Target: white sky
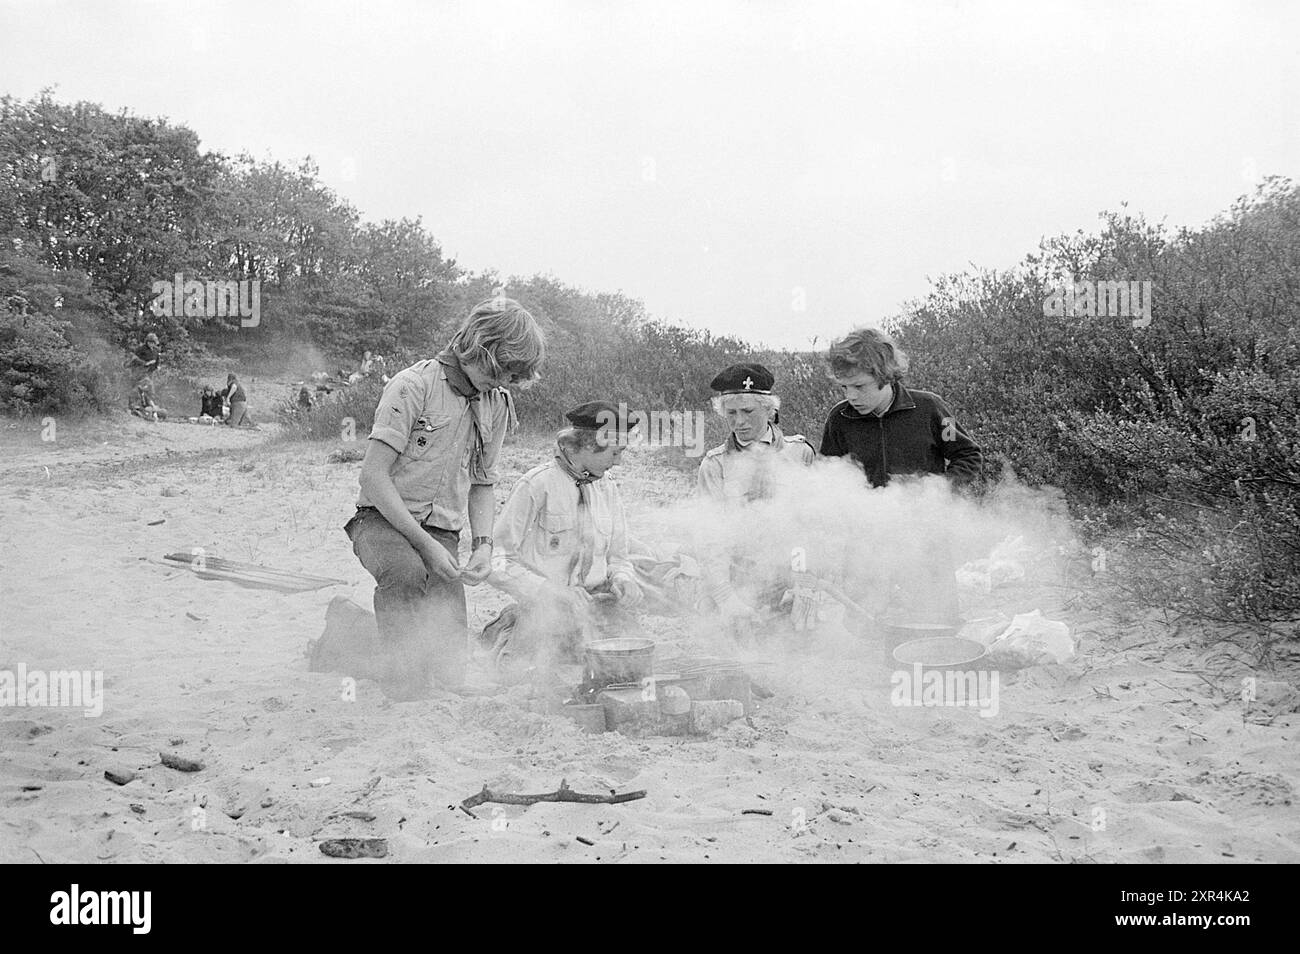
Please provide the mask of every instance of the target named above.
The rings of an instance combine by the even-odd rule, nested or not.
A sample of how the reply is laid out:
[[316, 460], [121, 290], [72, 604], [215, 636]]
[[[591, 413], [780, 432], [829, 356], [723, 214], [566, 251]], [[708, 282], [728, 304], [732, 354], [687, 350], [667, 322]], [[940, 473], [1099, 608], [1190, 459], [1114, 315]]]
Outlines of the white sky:
[[312, 154], [325, 180], [371, 219], [417, 215], [462, 266], [522, 274], [541, 272], [592, 290], [620, 290], [644, 300], [657, 317], [792, 348], [883, 318], [928, 289], [927, 277], [978, 265], [1011, 266], [1047, 235], [1097, 227], [1099, 211], [1121, 205], [1174, 225], [1201, 225], [1267, 173], [1300, 177], [1300, 6], [1293, 2], [897, 2], [529, 2], [161, 2], [0, 0], [0, 92], [25, 98], [52, 84], [61, 100], [83, 99], [183, 123], [200, 134], [205, 148], [291, 161]]

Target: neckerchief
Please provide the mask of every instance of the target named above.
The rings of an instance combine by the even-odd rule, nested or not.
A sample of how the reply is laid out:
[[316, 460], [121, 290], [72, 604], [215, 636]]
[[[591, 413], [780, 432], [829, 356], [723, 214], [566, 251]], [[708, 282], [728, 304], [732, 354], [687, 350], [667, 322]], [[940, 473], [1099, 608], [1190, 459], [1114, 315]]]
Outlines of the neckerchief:
[[[492, 424], [486, 401], [479, 400], [484, 393], [477, 390], [464, 370], [460, 359], [448, 348], [438, 354], [435, 359], [444, 367], [447, 380], [453, 392], [468, 402], [475, 433], [476, 452], [481, 457], [487, 441], [491, 440]], [[517, 428], [518, 420], [512, 396], [508, 389], [497, 388], [506, 402], [507, 416], [507, 433], [511, 433]]]
[[471, 402], [477, 401], [481, 393], [477, 390], [464, 370], [459, 358], [449, 349], [445, 349], [436, 356], [436, 360], [445, 367], [448, 383], [459, 396]]
[[485, 446], [485, 441], [490, 438], [491, 422], [484, 419], [484, 402], [480, 400], [481, 395], [465, 372], [459, 359], [450, 349], [445, 349], [437, 355], [436, 359], [443, 367], [448, 384], [455, 393], [468, 402], [474, 433], [476, 457], [481, 460]]
[[562, 471], [574, 481], [578, 492], [578, 521], [579, 547], [569, 571], [571, 584], [584, 585], [594, 562], [594, 523], [590, 506], [590, 484], [599, 479], [586, 470], [579, 472], [568, 458], [563, 449], [557, 446], [555, 461]]

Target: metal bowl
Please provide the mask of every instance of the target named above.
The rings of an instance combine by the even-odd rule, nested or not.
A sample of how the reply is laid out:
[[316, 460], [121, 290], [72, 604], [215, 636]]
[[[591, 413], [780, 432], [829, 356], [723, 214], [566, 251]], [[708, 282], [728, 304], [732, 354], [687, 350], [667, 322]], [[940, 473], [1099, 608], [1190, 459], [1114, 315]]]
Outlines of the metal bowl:
[[925, 669], [940, 670], [964, 670], [970, 668], [985, 656], [986, 650], [982, 645], [972, 640], [949, 636], [938, 636], [912, 640], [895, 647], [892, 654], [893, 661], [901, 666], [909, 667], [919, 664]]

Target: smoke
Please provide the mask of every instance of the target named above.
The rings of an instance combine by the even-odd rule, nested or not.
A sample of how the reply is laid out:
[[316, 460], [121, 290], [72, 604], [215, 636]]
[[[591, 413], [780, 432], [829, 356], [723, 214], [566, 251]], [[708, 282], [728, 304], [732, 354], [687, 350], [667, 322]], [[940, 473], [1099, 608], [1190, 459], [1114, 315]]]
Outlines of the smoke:
[[[657, 642], [656, 668], [678, 656], [718, 656], [774, 666], [754, 670], [766, 681], [857, 689], [858, 662], [886, 665], [883, 626], [888, 623], [953, 623], [989, 615], [991, 604], [1009, 615], [1036, 607], [1010, 605], [1042, 590], [984, 592], [957, 584], [958, 567], [996, 555], [1003, 579], [1056, 583], [1060, 554], [1078, 550], [1062, 496], [1054, 490], [1030, 488], [1008, 477], [976, 499], [955, 490], [944, 477], [895, 478], [887, 488], [871, 488], [860, 466], [844, 458], [817, 458], [808, 466], [757, 449], [727, 460], [727, 484], [737, 492], [723, 502], [697, 494], [649, 509], [635, 507], [631, 478], [621, 480], [624, 500], [633, 507], [631, 536], [666, 564], [675, 552], [681, 566], [699, 564], [705, 577], [690, 598], [688, 586], [677, 588], [679, 616], [617, 617], [615, 607], [595, 603], [577, 623], [569, 607], [551, 601], [529, 602], [515, 636], [519, 662], [534, 666], [532, 680], [546, 682], [583, 642], [610, 636], [649, 636]], [[735, 597], [758, 612], [758, 620], [730, 629], [711, 604], [717, 582], [729, 581]], [[807, 629], [793, 630], [789, 596], [801, 589], [805, 602]], [[635, 474], [638, 458], [651, 452], [632, 447], [623, 460]], [[874, 690], [875, 703], [888, 706], [889, 687], [883, 684]], [[661, 488], [650, 486], [646, 497], [662, 499]], [[744, 498], [746, 486], [759, 488], [755, 500]]]
[[[954, 491], [944, 477], [896, 478], [885, 488], [871, 488], [860, 466], [844, 458], [817, 458], [809, 467], [772, 458], [769, 467], [729, 469], [728, 476], [742, 486], [756, 478], [763, 483], [766, 496], [749, 502], [741, 496], [722, 502], [697, 496], [654, 512], [646, 539], [657, 548], [681, 549], [696, 556], [713, 582], [731, 576], [736, 593], [749, 603], [768, 601], [799, 574], [826, 582], [877, 620], [936, 623], [951, 621], [961, 610], [969, 617], [970, 595], [958, 589], [956, 568], [999, 552], [1029, 578], [1053, 570], [1056, 562], [1040, 558], [1076, 548], [1073, 533], [1059, 492], [1029, 488], [1009, 477], [978, 500]], [[700, 617], [695, 628], [704, 638], [718, 642], [716, 619]]]
[[[307, 380], [313, 372], [336, 370], [328, 357], [313, 342], [302, 340], [291, 342], [286, 350], [277, 347], [282, 356], [282, 376], [296, 380]], [[275, 373], [266, 369], [260, 369], [262, 374], [268, 376]]]

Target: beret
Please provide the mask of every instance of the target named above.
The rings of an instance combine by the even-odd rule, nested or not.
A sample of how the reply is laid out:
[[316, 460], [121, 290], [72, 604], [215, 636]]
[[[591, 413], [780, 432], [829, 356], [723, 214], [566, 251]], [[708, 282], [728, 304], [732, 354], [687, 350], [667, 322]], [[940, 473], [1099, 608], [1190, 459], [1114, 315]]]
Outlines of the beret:
[[766, 367], [756, 363], [742, 363], [730, 366], [718, 374], [710, 383], [710, 388], [723, 394], [746, 393], [771, 394], [775, 376]]
[[565, 417], [573, 427], [582, 429], [595, 430], [621, 425], [624, 433], [637, 427], [638, 419], [628, 413], [625, 405], [617, 405], [608, 401], [593, 401], [578, 405], [565, 413]]

